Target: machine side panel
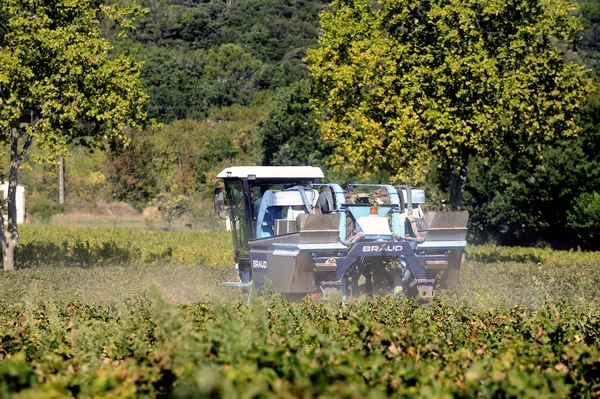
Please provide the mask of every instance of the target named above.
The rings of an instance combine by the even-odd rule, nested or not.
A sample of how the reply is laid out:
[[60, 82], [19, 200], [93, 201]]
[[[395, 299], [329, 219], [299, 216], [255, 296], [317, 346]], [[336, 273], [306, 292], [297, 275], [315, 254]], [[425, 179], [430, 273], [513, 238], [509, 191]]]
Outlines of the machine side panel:
[[298, 248], [298, 241], [300, 237], [300, 232], [250, 241], [251, 253], [251, 261], [254, 283], [257, 288], [262, 288], [266, 278], [272, 281], [274, 288], [278, 291], [284, 293], [306, 293], [314, 291], [314, 263], [310, 253], [300, 252]]

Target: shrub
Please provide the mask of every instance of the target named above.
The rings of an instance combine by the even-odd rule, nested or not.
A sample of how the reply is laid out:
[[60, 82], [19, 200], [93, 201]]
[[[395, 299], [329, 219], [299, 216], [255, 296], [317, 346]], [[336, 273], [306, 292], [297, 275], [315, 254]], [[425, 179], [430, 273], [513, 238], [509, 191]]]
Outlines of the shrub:
[[568, 211], [567, 220], [568, 226], [575, 231], [583, 246], [600, 249], [600, 194], [596, 192], [591, 193], [583, 193], [572, 201], [572, 209]]
[[59, 204], [55, 202], [45, 199], [34, 199], [27, 209], [28, 213], [29, 213], [39, 218], [42, 223], [47, 224], [53, 216], [59, 214], [64, 213], [64, 205]]

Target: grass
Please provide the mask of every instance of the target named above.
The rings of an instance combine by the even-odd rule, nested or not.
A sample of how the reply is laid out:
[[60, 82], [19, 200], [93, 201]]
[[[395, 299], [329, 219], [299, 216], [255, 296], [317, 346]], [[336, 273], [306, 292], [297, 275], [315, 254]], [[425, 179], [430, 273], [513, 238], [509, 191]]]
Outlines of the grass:
[[600, 261], [592, 263], [574, 266], [568, 263], [551, 263], [541, 264], [529, 262], [495, 262], [491, 263], [469, 260], [462, 265], [459, 285], [455, 292], [445, 293], [461, 300], [466, 300], [482, 308], [488, 308], [501, 306], [506, 307], [518, 305], [537, 308], [549, 301], [564, 301], [568, 303], [577, 303], [581, 301], [598, 301], [600, 297]]
[[121, 266], [117, 265], [87, 268], [34, 268], [12, 272], [0, 272], [0, 286], [1, 298], [8, 303], [23, 303], [29, 301], [54, 301], [90, 303], [103, 302], [111, 303], [122, 302], [128, 299], [153, 292], [159, 294], [168, 300], [177, 303], [190, 303], [214, 299], [225, 300], [240, 300], [240, 292], [222, 286], [221, 282], [231, 279], [234, 274], [232, 268], [207, 268], [176, 264], [154, 264], [142, 266]]
[[[63, 301], [78, 301], [86, 303], [124, 301], [135, 296], [153, 291], [176, 303], [188, 303], [208, 300], [240, 300], [244, 297], [236, 289], [224, 287], [220, 283], [234, 277], [233, 266], [225, 264], [215, 267], [168, 263], [155, 263], [147, 265], [106, 265], [101, 267], [75, 268], [62, 267], [58, 268], [41, 267], [11, 272], [0, 272], [0, 297], [9, 302], [22, 302], [32, 298], [40, 298]], [[455, 291], [441, 294], [480, 308], [505, 307], [520, 305], [536, 308], [548, 301], [564, 301], [575, 303], [582, 300], [600, 301], [600, 262], [576, 267], [554, 263], [545, 265], [528, 262], [495, 262], [491, 263], [468, 260], [462, 264], [459, 286]]]

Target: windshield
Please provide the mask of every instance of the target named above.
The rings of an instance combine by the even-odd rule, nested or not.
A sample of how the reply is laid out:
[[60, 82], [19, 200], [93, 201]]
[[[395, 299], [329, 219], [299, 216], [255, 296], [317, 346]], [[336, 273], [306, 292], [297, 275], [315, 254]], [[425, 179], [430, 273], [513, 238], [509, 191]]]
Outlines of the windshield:
[[246, 222], [245, 213], [244, 198], [243, 181], [230, 181], [225, 183], [225, 191], [229, 208], [229, 217], [233, 235], [234, 249], [237, 257], [249, 258], [248, 235], [248, 227]]
[[255, 223], [257, 221], [261, 203], [264, 193], [268, 190], [284, 190], [292, 187], [299, 186], [308, 187], [313, 182], [309, 180], [304, 181], [300, 181], [283, 183], [260, 181], [262, 182], [249, 182], [250, 194], [251, 201], [252, 205], [252, 219]]

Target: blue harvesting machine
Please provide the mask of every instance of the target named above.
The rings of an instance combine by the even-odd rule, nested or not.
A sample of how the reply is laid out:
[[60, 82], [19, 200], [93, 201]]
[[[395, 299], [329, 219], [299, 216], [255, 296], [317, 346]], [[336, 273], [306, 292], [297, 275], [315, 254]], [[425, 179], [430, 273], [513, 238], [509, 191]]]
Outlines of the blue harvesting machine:
[[344, 189], [338, 184], [322, 183], [323, 174], [320, 168], [304, 166], [241, 166], [227, 168], [218, 174], [219, 183], [215, 191], [215, 211], [227, 220], [233, 236], [236, 276], [235, 281], [223, 283], [230, 286], [261, 289], [268, 278], [275, 289], [290, 299], [299, 299], [306, 295], [324, 293], [333, 289], [339, 289], [345, 297], [355, 297], [362, 294], [390, 294], [429, 299], [436, 295], [436, 289], [451, 289], [457, 286], [462, 256], [465, 251], [468, 213], [463, 211], [447, 212], [423, 211], [422, 206], [425, 202], [425, 190], [408, 186], [394, 186], [386, 184], [351, 184]]

